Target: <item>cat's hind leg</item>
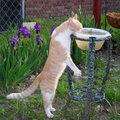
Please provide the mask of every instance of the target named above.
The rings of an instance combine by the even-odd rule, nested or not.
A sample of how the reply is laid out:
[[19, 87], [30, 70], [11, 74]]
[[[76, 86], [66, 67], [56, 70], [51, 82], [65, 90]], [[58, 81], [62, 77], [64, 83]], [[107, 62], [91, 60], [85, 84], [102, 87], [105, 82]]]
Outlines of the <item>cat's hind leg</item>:
[[55, 110], [52, 106], [53, 99], [55, 94], [53, 93], [43, 92], [42, 90], [43, 99], [45, 112], [48, 118], [53, 118], [54, 116], [51, 112], [51, 111], [55, 111]]

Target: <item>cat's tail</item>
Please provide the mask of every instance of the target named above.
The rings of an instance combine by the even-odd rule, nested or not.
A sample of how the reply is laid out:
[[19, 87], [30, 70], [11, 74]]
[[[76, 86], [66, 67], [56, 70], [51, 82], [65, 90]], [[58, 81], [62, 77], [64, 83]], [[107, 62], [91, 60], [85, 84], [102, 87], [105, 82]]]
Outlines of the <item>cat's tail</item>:
[[34, 92], [37, 88], [40, 82], [39, 81], [38, 77], [37, 77], [30, 86], [31, 87], [29, 87], [25, 90], [23, 92], [17, 93], [12, 93], [8, 95], [7, 94], [7, 99], [21, 99], [25, 98], [29, 96], [33, 93], [34, 93]]

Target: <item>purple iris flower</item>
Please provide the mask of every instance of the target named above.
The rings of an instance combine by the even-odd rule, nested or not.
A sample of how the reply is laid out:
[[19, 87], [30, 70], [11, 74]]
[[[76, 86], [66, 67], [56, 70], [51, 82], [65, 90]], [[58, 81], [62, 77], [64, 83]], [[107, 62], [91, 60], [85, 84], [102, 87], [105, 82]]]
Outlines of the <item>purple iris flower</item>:
[[30, 39], [31, 34], [30, 31], [28, 31], [27, 35]]
[[17, 35], [19, 39], [20, 35], [20, 32], [21, 34], [20, 30]]
[[28, 32], [28, 29], [25, 27], [21, 27], [20, 30], [21, 33]]
[[53, 27], [50, 31], [50, 34], [52, 34], [55, 29]]
[[18, 38], [19, 37], [21, 32], [25, 39], [28, 35], [29, 38], [31, 35], [31, 34], [29, 30], [25, 27], [21, 27], [18, 34]]
[[40, 43], [42, 39], [40, 36], [36, 36], [36, 40], [37, 44], [41, 44]]
[[18, 45], [18, 36], [14, 36], [10, 41], [12, 42], [11, 46], [14, 47]]
[[38, 33], [40, 31], [41, 27], [40, 25], [36, 23], [34, 27], [36, 29], [36, 33]]
[[28, 32], [21, 33], [23, 34], [24, 38], [32, 36], [31, 35], [31, 34], [28, 30]]

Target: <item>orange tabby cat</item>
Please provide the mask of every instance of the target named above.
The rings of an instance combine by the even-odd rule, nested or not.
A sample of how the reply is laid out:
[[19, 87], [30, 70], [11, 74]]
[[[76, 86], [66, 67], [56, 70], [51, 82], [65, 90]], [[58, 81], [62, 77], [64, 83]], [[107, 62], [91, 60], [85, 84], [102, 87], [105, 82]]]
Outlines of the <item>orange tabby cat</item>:
[[29, 88], [28, 87], [25, 91], [18, 93], [13, 93], [7, 96], [7, 99], [18, 99], [27, 97], [31, 95], [36, 89], [39, 85], [40, 85], [42, 96], [43, 94], [43, 99], [45, 112], [48, 117], [48, 118], [52, 118], [54, 115], [50, 112], [55, 111], [55, 108], [52, 107], [53, 98], [54, 98], [57, 85], [60, 77], [64, 71], [67, 65], [74, 71], [74, 75], [77, 76], [81, 76], [81, 72], [76, 66], [73, 62], [70, 55], [70, 50], [71, 40], [70, 35], [76, 32], [81, 32], [82, 28], [82, 24], [77, 20], [77, 13], [73, 18], [69, 18], [69, 19], [59, 26], [53, 31], [52, 36], [51, 42], [50, 44], [49, 55], [47, 59], [46, 63], [42, 71], [36, 78]]

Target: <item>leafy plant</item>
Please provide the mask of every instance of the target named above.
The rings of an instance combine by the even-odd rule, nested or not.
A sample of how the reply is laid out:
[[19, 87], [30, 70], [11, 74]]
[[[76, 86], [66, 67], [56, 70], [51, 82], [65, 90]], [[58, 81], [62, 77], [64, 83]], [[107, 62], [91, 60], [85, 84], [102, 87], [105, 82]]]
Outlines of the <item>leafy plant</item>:
[[114, 46], [116, 48], [120, 51], [120, 35], [119, 34], [120, 30], [119, 29], [115, 29], [114, 27], [113, 32], [114, 30], [113, 34]]
[[[27, 28], [23, 28], [23, 31], [21, 30], [18, 31], [17, 27], [13, 28], [11, 28], [6, 32], [8, 33], [3, 33], [0, 37], [0, 76], [0, 88], [9, 88], [11, 84], [15, 84], [19, 82], [24, 78], [29, 75], [37, 69], [43, 66], [45, 61], [46, 61], [48, 47], [50, 38], [50, 34], [48, 30], [44, 31], [43, 30], [43, 34], [45, 31], [46, 36], [44, 37], [40, 32], [38, 34], [34, 29], [29, 31], [28, 32]], [[42, 37], [43, 39], [43, 43], [41, 40]], [[40, 38], [40, 34], [41, 34], [41, 38]], [[31, 31], [31, 35], [30, 33]], [[37, 35], [37, 39], [36, 37]], [[19, 34], [21, 35], [18, 35]]]

